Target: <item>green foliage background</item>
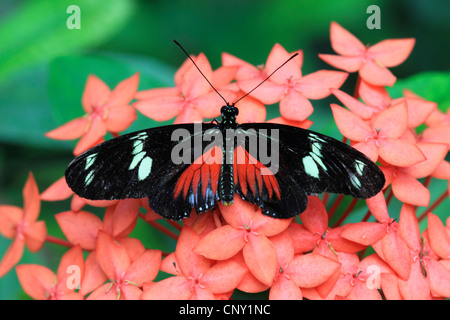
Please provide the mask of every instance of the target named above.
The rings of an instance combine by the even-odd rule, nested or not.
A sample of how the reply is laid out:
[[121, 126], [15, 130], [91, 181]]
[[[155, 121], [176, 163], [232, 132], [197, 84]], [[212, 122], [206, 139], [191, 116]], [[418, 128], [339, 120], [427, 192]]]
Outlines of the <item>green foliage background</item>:
[[[227, 52], [255, 64], [263, 64], [274, 43], [280, 43], [289, 51], [303, 49], [305, 54], [303, 70], [305, 74], [321, 69], [332, 69], [318, 58], [317, 53], [332, 53], [329, 38], [329, 24], [335, 20], [368, 45], [389, 38], [415, 37], [417, 41], [413, 52], [406, 62], [393, 70], [400, 80], [390, 92], [396, 98], [405, 86], [428, 99], [438, 102], [440, 108], [445, 111], [450, 105], [450, 80], [448, 52], [448, 40], [450, 36], [450, 3], [445, 0], [408, 0], [386, 1], [358, 0], [281, 0], [273, 1], [227, 0], [164, 1], [122, 0], [1, 0], [0, 5], [0, 204], [22, 205], [22, 189], [29, 171], [33, 172], [41, 192], [61, 176], [72, 157], [73, 142], [54, 141], [44, 137], [44, 133], [82, 114], [81, 96], [88, 73], [96, 74], [111, 87], [139, 70], [141, 74], [140, 90], [172, 85], [174, 72], [186, 58], [171, 41], [176, 38], [193, 55], [204, 51], [214, 68], [220, 66], [221, 52]], [[339, 137], [339, 133], [331, 120], [329, 105], [333, 98], [313, 103], [316, 110], [311, 118], [314, 122], [312, 129]], [[26, 249], [22, 262], [43, 264], [55, 270], [64, 249], [46, 243], [40, 253], [31, 255]], [[135, 235], [144, 241], [146, 246], [173, 249], [174, 243], [145, 224], [136, 226]], [[40, 218], [46, 220], [50, 234], [63, 237], [52, 215], [69, 209], [69, 200], [55, 203], [43, 202]], [[0, 299], [22, 299], [27, 297], [20, 287], [14, 269], [0, 280]], [[367, 6], [377, 4], [381, 10], [381, 30], [369, 30], [366, 26]], [[81, 10], [81, 30], [69, 30], [65, 24], [70, 15], [66, 12], [69, 5], [78, 5]], [[136, 130], [160, 124], [141, 116], [129, 130]], [[4, 254], [11, 240], [0, 237], [0, 257]], [[351, 76], [343, 88], [352, 93], [355, 79]], [[439, 213], [442, 219], [448, 215], [448, 208], [441, 206]]]

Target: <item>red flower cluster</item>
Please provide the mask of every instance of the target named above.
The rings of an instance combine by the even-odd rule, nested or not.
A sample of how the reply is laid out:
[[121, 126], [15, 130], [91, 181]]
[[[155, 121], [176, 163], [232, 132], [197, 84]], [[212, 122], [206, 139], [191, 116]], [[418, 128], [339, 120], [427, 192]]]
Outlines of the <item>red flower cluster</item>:
[[[238, 122], [275, 122], [308, 128], [312, 123], [308, 118], [314, 111], [310, 99], [321, 99], [333, 94], [346, 108], [332, 103], [331, 107], [338, 129], [351, 144], [379, 164], [386, 177], [385, 190], [366, 201], [369, 211], [361, 222], [342, 224], [357, 202], [353, 200], [336, 224], [330, 226], [329, 221], [342, 199], [339, 195], [327, 213], [327, 197], [309, 196], [307, 210], [295, 219], [273, 219], [262, 214], [261, 209], [236, 197], [232, 206], [219, 206], [213, 211], [185, 219], [181, 225], [172, 222], [176, 232], [170, 230], [148, 206], [146, 200], [90, 201], [73, 196], [71, 210], [56, 214], [56, 219], [67, 240], [59, 239], [47, 234], [44, 222], [37, 221], [41, 200], [52, 201], [65, 199], [73, 195], [63, 177], [40, 195], [31, 173], [24, 189], [24, 209], [6, 205], [0, 206], [0, 234], [14, 240], [0, 262], [0, 277], [19, 263], [25, 244], [32, 253], [38, 251], [46, 240], [71, 248], [63, 255], [56, 274], [44, 266], [32, 264], [16, 266], [16, 273], [25, 292], [34, 299], [229, 299], [236, 290], [253, 293], [269, 290], [269, 299], [429, 299], [450, 298], [450, 218], [444, 223], [430, 211], [448, 197], [448, 189], [431, 207], [428, 186], [432, 178], [450, 180], [450, 165], [445, 160], [450, 143], [450, 116], [439, 111], [434, 104], [406, 90], [402, 98], [392, 99], [384, 86], [392, 86], [397, 79], [387, 68], [400, 64], [408, 57], [414, 45], [414, 39], [386, 40], [368, 48], [337, 23], [331, 23], [331, 45], [338, 55], [320, 54], [321, 59], [346, 72], [323, 70], [302, 76], [303, 51], [239, 104]], [[176, 123], [191, 122], [219, 116], [222, 101], [188, 59], [175, 74], [175, 87], [153, 89], [137, 92], [139, 75], [135, 74], [111, 91], [104, 82], [92, 75], [88, 79], [82, 100], [86, 116], [72, 121], [48, 133], [48, 137], [56, 139], [80, 139], [74, 151], [76, 155], [102, 141], [107, 131], [116, 136], [136, 119], [137, 111], [157, 121], [175, 119]], [[193, 58], [204, 74], [229, 102], [245, 94], [292, 55], [276, 43], [263, 67], [256, 67], [229, 54], [223, 53], [221, 67], [213, 71], [205, 55], [201, 54]], [[145, 248], [141, 240], [130, 236], [139, 218], [178, 240], [173, 253]], [[360, 71], [354, 96], [339, 90], [350, 72]], [[267, 120], [265, 104], [279, 103], [281, 118]], [[86, 204], [105, 208], [103, 218], [82, 210]], [[387, 211], [393, 195], [404, 204], [399, 213]], [[418, 222], [427, 217], [427, 230], [420, 231]], [[430, 207], [418, 218], [416, 206]], [[417, 126], [426, 128], [418, 134]], [[372, 215], [376, 222], [368, 221]], [[82, 250], [88, 253], [84, 259]]]

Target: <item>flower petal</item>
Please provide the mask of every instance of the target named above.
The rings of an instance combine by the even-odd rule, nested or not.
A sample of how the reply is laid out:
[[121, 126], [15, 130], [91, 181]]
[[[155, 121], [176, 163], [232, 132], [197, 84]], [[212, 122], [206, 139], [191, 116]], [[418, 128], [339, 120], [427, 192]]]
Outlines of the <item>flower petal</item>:
[[431, 258], [428, 264], [428, 271], [430, 287], [433, 292], [443, 297], [450, 297], [450, 270], [441, 263]]
[[[270, 81], [265, 81], [263, 90], [255, 90], [249, 95], [259, 100], [266, 105], [270, 105], [279, 102], [285, 91], [285, 86], [274, 83]], [[265, 79], [263, 78], [256, 78], [254, 79], [241, 80], [237, 82], [239, 87], [243, 92], [248, 93], [258, 85]]]
[[405, 102], [403, 102], [384, 110], [376, 115], [374, 118], [372, 126], [373, 129], [378, 130], [383, 137], [395, 138], [399, 138], [403, 134], [407, 128], [407, 107]]
[[139, 73], [137, 72], [132, 76], [120, 82], [114, 89], [111, 93], [108, 102], [105, 106], [111, 109], [116, 107], [123, 106], [129, 104], [136, 94], [138, 88], [139, 80]]
[[353, 113], [360, 118], [366, 120], [371, 118], [378, 110], [375, 108], [367, 105], [358, 100], [344, 92], [336, 89], [331, 89], [332, 93]]
[[344, 136], [353, 141], [366, 141], [366, 137], [367, 138], [372, 135], [372, 131], [370, 127], [360, 118], [349, 111], [335, 104], [331, 104], [331, 108], [333, 113], [334, 118], [339, 130]]
[[446, 144], [428, 143], [422, 143], [424, 142], [416, 144], [422, 152], [426, 158], [426, 160], [412, 166], [405, 168], [403, 172], [407, 173], [416, 178], [422, 178], [430, 175], [436, 170], [438, 166], [445, 158], [448, 152], [448, 147]]
[[21, 265], [16, 267], [17, 276], [22, 287], [27, 294], [32, 298], [38, 300], [44, 300], [48, 299], [51, 291], [50, 291], [56, 280], [56, 277], [54, 273], [46, 267], [40, 265], [30, 264], [25, 265]]
[[396, 198], [405, 203], [406, 203], [418, 206], [428, 206], [430, 199], [430, 191], [417, 180], [409, 175], [402, 173], [398, 173], [397, 177], [392, 183], [392, 189], [394, 194]]
[[264, 236], [258, 236], [250, 235], [248, 238], [248, 242], [243, 249], [243, 253], [245, 262], [252, 274], [261, 282], [269, 286], [271, 285], [275, 275], [276, 274], [277, 262], [276, 250], [270, 240]]
[[36, 252], [40, 250], [44, 244], [47, 233], [47, 229], [46, 226], [45, 221], [37, 221], [27, 226], [24, 231], [25, 238], [25, 242], [28, 249], [32, 252]]
[[407, 59], [411, 52], [414, 46], [415, 42], [415, 38], [409, 38], [407, 39], [392, 39], [384, 40], [372, 46], [368, 49], [368, 53], [372, 56], [374, 56], [377, 62], [378, 62], [386, 67], [393, 67], [398, 65], [402, 63]]
[[72, 211], [66, 211], [55, 215], [58, 224], [66, 237], [71, 243], [76, 245], [79, 244], [84, 250], [92, 250], [96, 248], [96, 242], [98, 231], [102, 228], [103, 224], [100, 218], [91, 213], [83, 211], [76, 213]]
[[109, 108], [105, 122], [107, 130], [111, 132], [120, 132], [125, 130], [137, 119], [137, 115], [135, 109], [128, 105], [122, 105], [114, 108]]
[[374, 60], [369, 60], [360, 68], [359, 72], [362, 79], [373, 85], [380, 86], [393, 86], [397, 78], [385, 67], [378, 65]]
[[131, 281], [135, 284], [140, 287], [142, 286], [144, 282], [153, 281], [156, 277], [158, 273], [160, 267], [161, 259], [161, 251], [157, 250], [146, 250], [138, 259], [131, 264], [124, 276], [125, 279]]
[[386, 227], [384, 224], [373, 222], [360, 222], [353, 224], [349, 225], [341, 234], [341, 236], [348, 240], [368, 246], [376, 242], [382, 238], [386, 235]]
[[[270, 80], [278, 84], [283, 84], [289, 79], [296, 80], [301, 78], [301, 69], [303, 62], [303, 51], [296, 51], [300, 54], [293, 59], [290, 63], [285, 66], [277, 71], [276, 73], [271, 76]], [[267, 59], [265, 67], [266, 74], [268, 75], [275, 71], [279, 67], [295, 53], [290, 54], [279, 44], [275, 44], [270, 53]]]
[[71, 140], [76, 139], [82, 136], [86, 131], [88, 127], [89, 121], [88, 117], [81, 117], [70, 121], [63, 125], [57, 128], [46, 133], [45, 134], [46, 137], [57, 140]]
[[54, 182], [54, 183], [43, 192], [42, 192], [40, 196], [41, 200], [48, 201], [54, 201], [63, 200], [69, 198], [73, 193], [73, 192], [68, 186], [65, 179], [65, 175], [63, 177]]
[[306, 98], [311, 99], [321, 99], [326, 97], [331, 94], [330, 89], [338, 89], [344, 83], [347, 78], [348, 74], [344, 72], [325, 70], [320, 70], [302, 77], [300, 80], [296, 82], [295, 87], [296, 90], [301, 92]]
[[82, 138], [78, 142], [73, 152], [76, 156], [99, 143], [103, 138], [107, 131], [106, 127], [103, 121], [100, 117], [91, 117], [91, 123], [89, 128]]
[[151, 99], [141, 100], [133, 103], [133, 106], [140, 112], [144, 115], [156, 121], [164, 121], [169, 120], [173, 118], [179, 113], [181, 108], [183, 104], [183, 99], [179, 96], [163, 96], [161, 97], [156, 97]]
[[192, 296], [193, 292], [192, 283], [183, 276], [172, 276], [161, 281], [152, 283], [146, 287], [144, 291], [141, 296], [141, 299], [146, 300], [184, 300], [188, 299]]
[[283, 117], [290, 120], [299, 121], [303, 121], [312, 114], [314, 110], [312, 105], [310, 101], [299, 92], [296, 90], [289, 90], [287, 95], [284, 96], [280, 102], [280, 112]]
[[91, 252], [86, 259], [84, 266], [84, 274], [81, 282], [79, 294], [85, 295], [91, 292], [102, 285], [108, 279], [97, 262], [96, 253], [95, 251], [91, 251]]
[[300, 219], [307, 230], [308, 229], [311, 233], [318, 233], [320, 236], [327, 229], [328, 225], [328, 215], [324, 203], [316, 196], [308, 196], [308, 201], [306, 210], [300, 215]]
[[225, 225], [210, 232], [201, 239], [198, 244], [195, 248], [195, 252], [204, 256], [210, 259], [218, 260], [222, 260], [227, 259], [233, 256], [239, 252], [244, 247], [245, 243], [243, 232], [229, 225]]
[[111, 92], [109, 88], [101, 79], [94, 75], [89, 75], [86, 83], [82, 98], [82, 102], [83, 108], [87, 114], [93, 110], [95, 106], [102, 106], [109, 98]]
[[398, 139], [382, 139], [378, 140], [379, 146], [379, 156], [385, 161], [390, 164], [401, 167], [406, 167], [414, 165], [426, 159], [424, 155], [420, 149], [414, 144], [404, 142]]
[[430, 293], [430, 287], [429, 282], [426, 277], [424, 277], [421, 271], [419, 259], [412, 264], [410, 277], [406, 281], [401, 279], [398, 280], [398, 284], [399, 290], [403, 298], [407, 300], [428, 300], [431, 298]]
[[361, 67], [363, 63], [363, 58], [360, 56], [344, 56], [328, 54], [319, 54], [319, 57], [327, 63], [336, 68], [352, 73], [358, 71]]
[[200, 237], [190, 227], [184, 226], [180, 234], [176, 248], [175, 253], [176, 259], [178, 263], [178, 267], [182, 274], [186, 276], [196, 277], [204, 273], [211, 266], [212, 262], [208, 259], [201, 255], [195, 252], [194, 249], [200, 241]]
[[24, 213], [23, 217], [24, 221], [30, 223], [36, 221], [39, 215], [40, 209], [40, 202], [39, 191], [35, 180], [32, 173], [30, 172], [26, 183], [23, 190], [24, 208]]
[[407, 245], [403, 240], [398, 234], [397, 232], [390, 232], [381, 240], [382, 248], [383, 255], [386, 261], [401, 279], [406, 280], [409, 278], [411, 269], [411, 258], [409, 249]]
[[[64, 292], [68, 291], [72, 291], [76, 288], [68, 288], [67, 283], [70, 279], [67, 279], [73, 275], [72, 267], [76, 267], [79, 271], [78, 275], [81, 277], [79, 279], [80, 281], [84, 274], [84, 260], [82, 251], [80, 246], [74, 246], [64, 253], [59, 264], [56, 275], [56, 281], [60, 284], [60, 288], [64, 288]], [[78, 286], [81, 283], [77, 283]]]
[[98, 234], [97, 245], [97, 260], [100, 266], [110, 280], [117, 280], [121, 278], [122, 274], [126, 272], [130, 264], [130, 259], [124, 246], [118, 243], [114, 240], [112, 236], [100, 230]]
[[387, 221], [390, 219], [387, 208], [386, 200], [383, 193], [381, 192], [375, 196], [366, 200], [366, 203], [372, 215], [380, 222]]
[[270, 289], [269, 300], [302, 300], [303, 296], [301, 291], [298, 285], [293, 281], [281, 275], [274, 283]]
[[443, 259], [450, 259], [450, 235], [447, 231], [442, 222], [438, 216], [430, 212], [427, 214], [428, 224], [428, 234], [430, 245], [435, 253]]
[[238, 263], [232, 260], [228, 260], [226, 261], [217, 263], [213, 266], [203, 275], [201, 279], [201, 283], [206, 286], [207, 289], [213, 293], [224, 293], [232, 291], [238, 286], [247, 270], [247, 269], [242, 266]]
[[24, 244], [24, 239], [21, 237], [17, 237], [8, 248], [4, 254], [0, 262], [0, 277], [1, 277], [7, 273], [13, 266], [19, 262], [22, 256], [24, 250], [25, 242]]
[[9, 238], [14, 238], [17, 233], [16, 227], [22, 218], [23, 216], [23, 209], [19, 207], [8, 205], [0, 205], [0, 232], [4, 237]]
[[414, 207], [412, 205], [404, 204], [400, 212], [399, 227], [398, 231], [400, 235], [412, 251], [413, 250], [420, 250], [421, 246], [421, 242], [420, 231], [419, 226]]
[[356, 56], [362, 54], [366, 50], [365, 46], [355, 36], [335, 22], [332, 22], [330, 28], [330, 33], [331, 43], [333, 50], [337, 53], [341, 55], [348, 56]]
[[331, 275], [338, 271], [341, 264], [340, 263], [321, 255], [313, 254], [305, 254], [307, 255], [296, 256], [290, 263], [286, 271], [290, 276], [292, 280], [296, 282], [300, 287], [309, 288], [315, 287], [326, 281]]

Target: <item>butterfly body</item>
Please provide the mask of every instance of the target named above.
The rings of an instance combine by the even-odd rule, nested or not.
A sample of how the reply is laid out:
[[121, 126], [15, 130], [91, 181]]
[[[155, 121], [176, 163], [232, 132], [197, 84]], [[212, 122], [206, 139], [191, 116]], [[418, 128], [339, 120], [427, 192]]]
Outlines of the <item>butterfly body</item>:
[[357, 150], [330, 137], [312, 131], [280, 124], [264, 123], [251, 123], [239, 124], [235, 121], [239, 110], [233, 105], [228, 104], [221, 109], [222, 119], [211, 123], [171, 125], [144, 130], [124, 135], [96, 146], [80, 155], [69, 164], [65, 174], [68, 185], [79, 196], [93, 200], [108, 199], [148, 198], [150, 208], [165, 218], [177, 220], [188, 217], [194, 208], [198, 213], [212, 210], [220, 202], [226, 205], [232, 205], [235, 194], [248, 201], [261, 207], [263, 214], [277, 218], [288, 218], [299, 214], [305, 210], [307, 205], [307, 195], [328, 192], [348, 194], [358, 198], [369, 198], [378, 193], [384, 185], [384, 175], [374, 163]]

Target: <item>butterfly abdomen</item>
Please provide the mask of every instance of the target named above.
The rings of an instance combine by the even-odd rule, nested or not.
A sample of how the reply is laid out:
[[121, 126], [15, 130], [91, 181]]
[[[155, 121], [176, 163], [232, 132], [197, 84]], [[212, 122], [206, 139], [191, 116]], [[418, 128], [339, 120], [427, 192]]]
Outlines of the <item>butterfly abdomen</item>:
[[[230, 205], [233, 203], [234, 195], [236, 191], [236, 188], [234, 180], [234, 147], [230, 148], [226, 148], [223, 153], [223, 160], [219, 179], [218, 196], [221, 201], [224, 205]], [[223, 144], [227, 146], [227, 143]]]

